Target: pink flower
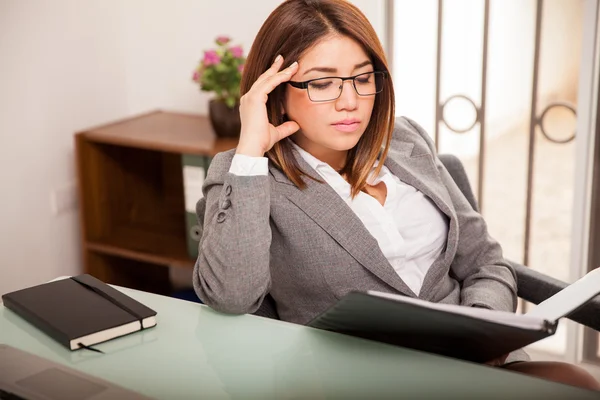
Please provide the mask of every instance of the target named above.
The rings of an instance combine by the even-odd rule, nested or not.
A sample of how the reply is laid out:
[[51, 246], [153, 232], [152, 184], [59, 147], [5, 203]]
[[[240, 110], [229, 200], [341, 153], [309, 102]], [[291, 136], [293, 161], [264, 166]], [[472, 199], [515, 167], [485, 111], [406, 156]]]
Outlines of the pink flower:
[[215, 50], [204, 51], [204, 57], [203, 62], [205, 66], [209, 66], [211, 65], [218, 64], [221, 60], [219, 56]]
[[243, 72], [244, 68], [244, 64], [242, 64], [238, 66], [238, 70], [241, 74]]
[[198, 82], [199, 80], [199, 76], [198, 71], [195, 71], [193, 75], [193, 78], [192, 78], [194, 82]]
[[243, 55], [243, 50], [241, 46], [234, 46], [229, 49], [233, 56], [233, 57], [238, 58], [242, 57]]
[[218, 36], [216, 39], [216, 43], [219, 45], [224, 45], [230, 42], [231, 41], [230, 37], [222, 35], [223, 36]]

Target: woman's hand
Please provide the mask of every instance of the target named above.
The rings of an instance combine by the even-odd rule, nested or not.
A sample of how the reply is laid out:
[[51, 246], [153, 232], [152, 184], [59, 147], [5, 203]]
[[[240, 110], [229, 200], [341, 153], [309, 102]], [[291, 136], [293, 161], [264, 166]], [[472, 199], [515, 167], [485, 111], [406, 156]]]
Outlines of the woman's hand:
[[509, 354], [506, 354], [502, 356], [484, 363], [487, 365], [494, 366], [496, 367], [501, 366], [505, 363], [505, 362]]
[[236, 153], [250, 156], [261, 157], [272, 148], [275, 143], [299, 130], [299, 125], [293, 121], [288, 121], [276, 127], [269, 122], [266, 107], [269, 93], [282, 83], [290, 80], [298, 68], [298, 63], [294, 62], [286, 69], [279, 71], [283, 62], [283, 57], [279, 55], [269, 69], [258, 78], [251, 88], [240, 100], [240, 109], [241, 129], [240, 138]]

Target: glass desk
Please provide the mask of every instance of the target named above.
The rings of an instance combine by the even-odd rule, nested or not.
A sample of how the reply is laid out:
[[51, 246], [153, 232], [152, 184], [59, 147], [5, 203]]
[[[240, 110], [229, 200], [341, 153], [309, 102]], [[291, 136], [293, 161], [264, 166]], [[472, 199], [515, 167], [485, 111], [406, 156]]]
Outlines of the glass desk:
[[484, 366], [310, 328], [303, 326], [249, 315], [235, 316], [219, 314], [204, 305], [128, 289], [117, 288], [158, 312], [158, 325], [154, 328], [94, 346], [106, 354], [82, 350], [71, 352], [0, 304], [0, 342], [30, 352], [151, 397], [162, 399], [301, 399], [371, 399], [375, 398], [442, 399], [599, 399], [600, 394]]

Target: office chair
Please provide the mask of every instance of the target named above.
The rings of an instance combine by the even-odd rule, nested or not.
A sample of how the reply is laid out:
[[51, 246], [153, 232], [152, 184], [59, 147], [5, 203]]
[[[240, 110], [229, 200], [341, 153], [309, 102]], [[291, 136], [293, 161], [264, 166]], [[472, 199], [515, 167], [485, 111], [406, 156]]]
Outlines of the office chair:
[[[518, 295], [523, 300], [536, 304], [540, 303], [566, 287], [568, 284], [539, 272], [533, 270], [513, 261], [507, 260], [515, 270], [517, 275]], [[448, 154], [443, 154], [438, 156], [475, 211], [479, 211], [478, 205], [469, 182], [466, 172], [462, 163], [456, 156]], [[567, 318], [600, 332], [600, 296], [596, 296], [582, 307], [571, 314]], [[260, 316], [277, 319], [279, 319], [276, 309], [274, 301], [268, 294], [263, 301], [260, 308], [254, 314]]]

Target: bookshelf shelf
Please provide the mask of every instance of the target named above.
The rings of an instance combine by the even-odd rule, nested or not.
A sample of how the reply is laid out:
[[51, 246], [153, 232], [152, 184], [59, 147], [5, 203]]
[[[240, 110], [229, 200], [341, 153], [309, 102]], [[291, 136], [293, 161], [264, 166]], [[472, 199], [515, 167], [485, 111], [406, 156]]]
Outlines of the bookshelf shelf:
[[195, 261], [189, 250], [189, 241], [184, 200], [184, 188], [182, 168], [182, 155], [212, 157], [217, 153], [236, 147], [236, 139], [220, 139], [215, 137], [207, 117], [162, 111], [156, 111], [80, 132], [75, 135], [75, 145], [80, 205], [81, 241], [85, 272], [106, 282], [166, 295], [170, 289], [168, 267], [192, 268]]

